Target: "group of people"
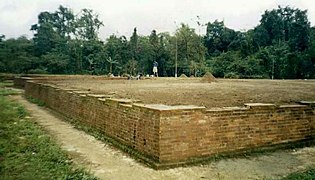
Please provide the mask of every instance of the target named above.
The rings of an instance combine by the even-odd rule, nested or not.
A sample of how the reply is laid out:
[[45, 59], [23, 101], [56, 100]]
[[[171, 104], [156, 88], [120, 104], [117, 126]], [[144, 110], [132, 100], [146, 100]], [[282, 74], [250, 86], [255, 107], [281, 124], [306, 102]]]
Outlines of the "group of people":
[[[153, 63], [153, 75], [154, 77], [158, 77], [158, 63], [159, 62], [155, 61]], [[90, 68], [91, 70], [91, 74], [93, 75], [97, 74], [95, 72], [94, 64], [91, 64]], [[144, 75], [140, 74], [139, 75], [138, 74], [136, 78], [137, 80], [142, 79], [140, 78]], [[131, 80], [131, 75], [130, 78]], [[128, 78], [129, 80], [129, 77]]]

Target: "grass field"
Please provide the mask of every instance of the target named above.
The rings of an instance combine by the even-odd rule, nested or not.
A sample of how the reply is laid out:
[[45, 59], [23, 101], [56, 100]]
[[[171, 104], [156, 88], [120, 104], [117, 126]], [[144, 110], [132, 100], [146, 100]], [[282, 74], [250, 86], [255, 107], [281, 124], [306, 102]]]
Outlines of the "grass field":
[[42, 131], [40, 127], [32, 121], [28, 114], [22, 106], [9, 100], [5, 95], [8, 95], [13, 92], [0, 88], [0, 179], [80, 179], [97, 179], [83, 169], [74, 167], [71, 161], [67, 156], [53, 140], [46, 133]]

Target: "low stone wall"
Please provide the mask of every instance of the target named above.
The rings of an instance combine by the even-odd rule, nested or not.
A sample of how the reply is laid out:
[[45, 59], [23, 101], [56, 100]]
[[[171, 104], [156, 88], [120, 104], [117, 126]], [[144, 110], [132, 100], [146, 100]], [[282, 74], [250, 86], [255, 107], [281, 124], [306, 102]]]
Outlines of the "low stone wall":
[[115, 99], [107, 95], [91, 94], [87, 91], [81, 91], [74, 89], [60, 89], [47, 84], [41, 84], [40, 82], [28, 81], [25, 84], [25, 94], [42, 101], [49, 107], [69, 117], [77, 120], [86, 125], [97, 129], [116, 141], [142, 153], [159, 166], [185, 163], [192, 160], [205, 158], [222, 153], [238, 151], [296, 141], [312, 139], [315, 134], [315, 109], [310, 105], [289, 105], [277, 106], [273, 104], [263, 104], [257, 103], [251, 104], [247, 104], [243, 107], [220, 108], [206, 109], [205, 107], [189, 106], [173, 106], [149, 104], [144, 104], [126, 99]]

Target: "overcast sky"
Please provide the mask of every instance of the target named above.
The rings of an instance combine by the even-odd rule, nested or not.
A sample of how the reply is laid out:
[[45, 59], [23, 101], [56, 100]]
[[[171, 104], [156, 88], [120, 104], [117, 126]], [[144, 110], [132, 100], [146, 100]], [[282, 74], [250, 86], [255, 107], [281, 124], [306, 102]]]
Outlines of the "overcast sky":
[[[158, 32], [166, 32], [174, 33], [176, 26], [175, 21], [178, 25], [182, 22], [189, 25], [198, 31], [197, 18], [199, 15], [201, 23], [212, 22], [216, 19], [220, 20], [224, 20], [226, 26], [238, 30], [247, 30], [256, 26], [265, 10], [275, 8], [279, 5], [284, 6], [288, 5], [295, 8], [308, 9], [308, 16], [312, 26], [315, 26], [315, 0], [0, 0], [0, 34], [5, 34], [6, 38], [17, 37], [21, 35], [27, 35], [28, 39], [32, 37], [30, 26], [37, 23], [37, 16], [40, 12], [47, 11], [54, 12], [60, 4], [72, 9], [74, 13], [78, 13], [81, 9], [85, 8], [92, 9], [99, 14], [99, 19], [105, 24], [100, 30], [100, 38], [105, 39], [112, 34], [125, 35], [130, 36], [134, 27], [137, 27], [139, 35], [149, 35], [154, 28]], [[205, 33], [203, 29], [201, 33]]]

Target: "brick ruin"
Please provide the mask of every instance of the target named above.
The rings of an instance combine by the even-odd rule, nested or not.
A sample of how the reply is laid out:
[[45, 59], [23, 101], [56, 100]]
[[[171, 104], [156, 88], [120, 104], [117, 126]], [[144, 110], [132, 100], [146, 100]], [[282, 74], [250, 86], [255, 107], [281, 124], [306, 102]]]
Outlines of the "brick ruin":
[[315, 113], [314, 102], [302, 102], [296, 105], [283, 105], [279, 106], [272, 104], [252, 103], [246, 104], [242, 107], [214, 108], [206, 109], [205, 107], [193, 106], [171, 106], [155, 104], [144, 104], [127, 99], [117, 99], [105, 94], [91, 94], [87, 91], [82, 91], [75, 89], [64, 89], [42, 82], [37, 78], [15, 78], [15, 85], [25, 89], [25, 95], [39, 100], [44, 102], [46, 106], [68, 117], [76, 120], [85, 125], [93, 128], [101, 132], [106, 136], [136, 152], [142, 153], [143, 160], [149, 163], [156, 168], [183, 164], [208, 158], [212, 156], [224, 153], [229, 153], [251, 149], [288, 143], [314, 139], [315, 133]]

